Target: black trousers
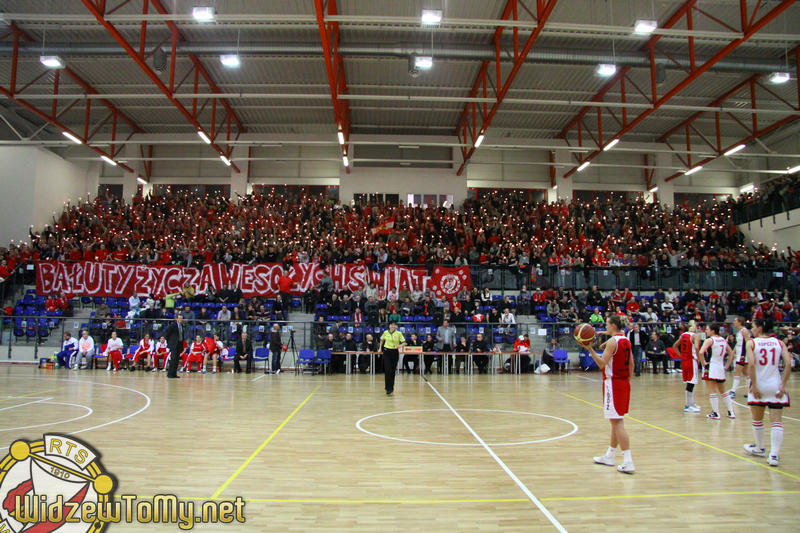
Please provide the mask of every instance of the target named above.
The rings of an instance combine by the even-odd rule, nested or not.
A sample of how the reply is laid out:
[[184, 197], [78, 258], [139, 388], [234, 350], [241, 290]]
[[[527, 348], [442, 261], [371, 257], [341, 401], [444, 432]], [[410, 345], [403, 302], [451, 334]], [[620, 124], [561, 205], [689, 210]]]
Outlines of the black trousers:
[[663, 368], [663, 373], [668, 373], [668, 361], [669, 359], [665, 352], [662, 354], [647, 354], [653, 365], [653, 373], [656, 374], [658, 373], [658, 365], [660, 361]]
[[486, 373], [488, 365], [489, 359], [488, 355], [474, 355], [473, 358], [475, 364], [478, 368], [479, 373]]
[[[246, 373], [251, 373], [253, 369], [253, 353], [248, 353], [246, 357]], [[234, 359], [234, 372], [241, 373], [240, 359], [240, 355], [238, 353]]]
[[418, 368], [419, 364], [419, 355], [404, 355], [403, 362], [403, 366], [404, 370], [411, 371], [409, 363], [413, 363], [413, 368], [415, 372]]
[[383, 362], [385, 378], [385, 390], [391, 393], [394, 389], [395, 376], [399, 358], [399, 353], [398, 349], [392, 349], [384, 348], [383, 353]]
[[177, 372], [180, 360], [180, 353], [183, 349], [183, 340], [180, 340], [175, 351], [171, 351], [171, 353], [167, 370], [167, 378], [173, 378], [177, 376]]

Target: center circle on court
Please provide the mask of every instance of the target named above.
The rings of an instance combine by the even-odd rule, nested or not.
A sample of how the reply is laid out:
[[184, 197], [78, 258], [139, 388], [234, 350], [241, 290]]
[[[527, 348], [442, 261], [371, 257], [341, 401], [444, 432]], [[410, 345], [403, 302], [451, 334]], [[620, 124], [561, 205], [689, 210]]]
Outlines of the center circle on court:
[[[371, 436], [384, 439], [417, 444], [444, 446], [469, 447], [482, 446], [454, 416], [450, 409], [417, 409], [380, 413], [364, 417], [356, 422], [357, 429]], [[486, 431], [483, 427], [486, 423], [476, 424], [479, 428], [473, 428], [488, 446], [521, 446], [553, 441], [568, 437], [576, 433], [579, 429], [578, 425], [570, 420], [547, 414], [508, 410], [480, 409], [458, 409], [459, 413], [491, 413], [491, 424], [500, 424], [531, 433], [531, 423], [535, 424], [537, 438], [522, 438], [518, 440], [507, 442], [491, 442], [481, 431]], [[370, 422], [383, 417], [407, 417], [409, 422], [403, 423], [401, 430], [410, 427], [420, 427], [419, 413], [436, 413], [427, 417], [436, 417], [438, 413], [446, 413], [471, 442], [448, 442], [444, 440], [429, 440], [410, 438], [372, 431], [366, 427]], [[564, 430], [559, 430], [556, 426], [562, 426]], [[433, 421], [427, 420], [428, 425]], [[529, 420], [521, 418], [526, 416]], [[474, 425], [472, 420], [469, 425]]]

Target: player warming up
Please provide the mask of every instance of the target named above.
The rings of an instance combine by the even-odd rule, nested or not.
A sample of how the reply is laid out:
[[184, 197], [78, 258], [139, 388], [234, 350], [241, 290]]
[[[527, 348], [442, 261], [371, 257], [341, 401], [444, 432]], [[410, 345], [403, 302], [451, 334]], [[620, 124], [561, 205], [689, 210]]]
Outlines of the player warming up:
[[164, 358], [164, 364], [160, 368], [162, 372], [166, 372], [166, 365], [170, 355], [170, 351], [168, 345], [164, 336], [162, 335], [156, 345], [152, 354], [153, 366], [152, 372], [156, 372], [159, 368], [159, 361]]
[[729, 392], [731, 398], [735, 400], [736, 394], [736, 390], [740, 384], [742, 374], [745, 373], [747, 364], [746, 353], [746, 343], [750, 338], [750, 332], [745, 326], [745, 321], [744, 317], [738, 316], [734, 320], [734, 326], [737, 330], [736, 337], [736, 342], [734, 350], [736, 359], [734, 372], [733, 385]]
[[107, 342], [106, 349], [102, 355], [106, 357], [108, 361], [107, 371], [111, 371], [113, 366], [113, 371], [117, 372], [124, 356], [122, 354], [123, 344], [122, 340], [117, 337], [116, 331], [113, 331]]
[[694, 396], [694, 388], [699, 382], [699, 371], [697, 351], [699, 340], [696, 334], [696, 324], [693, 320], [689, 322], [688, 330], [683, 332], [673, 346], [674, 350], [678, 351], [681, 357], [681, 364], [682, 378], [686, 385], [685, 389], [686, 403], [684, 408], [684, 412], [700, 412], [701, 408], [695, 403]]
[[[769, 336], [773, 328], [772, 321], [758, 318], [753, 321], [752, 331], [754, 338], [748, 341], [746, 349], [747, 365], [747, 372], [751, 382], [748, 397], [748, 403], [750, 407], [755, 444], [744, 445], [745, 452], [750, 455], [760, 457], [765, 456], [763, 419], [765, 408], [770, 407], [771, 445], [767, 462], [771, 466], [779, 466], [780, 448], [783, 440], [782, 409], [790, 406], [790, 401], [785, 389], [791, 370], [791, 358], [785, 342]], [[783, 358], [784, 368], [782, 375], [779, 366]]]
[[623, 461], [617, 468], [620, 473], [633, 474], [635, 470], [630, 448], [629, 437], [624, 425], [624, 417], [629, 411], [631, 369], [634, 364], [630, 341], [622, 332], [623, 328], [622, 318], [616, 314], [606, 319], [606, 330], [611, 337], [606, 343], [602, 355], [597, 354], [592, 345], [592, 340], [582, 342], [603, 373], [603, 405], [605, 418], [609, 420], [611, 427], [610, 445], [605, 454], [594, 458], [595, 463], [615, 467], [615, 456], [617, 445], [622, 449]]
[[[704, 366], [703, 378], [709, 385], [709, 395], [712, 411], [706, 417], [715, 420], [719, 420], [719, 396], [723, 399], [727, 412], [728, 418], [735, 419], [734, 405], [729, 393], [723, 389], [726, 379], [726, 372], [734, 362], [734, 353], [726, 341], [720, 335], [720, 325], [711, 323], [708, 327], [710, 334], [704, 341], [699, 351], [700, 361]], [[726, 365], [724, 361], [726, 352], [729, 357]], [[711, 354], [710, 358], [705, 357], [707, 352]]]

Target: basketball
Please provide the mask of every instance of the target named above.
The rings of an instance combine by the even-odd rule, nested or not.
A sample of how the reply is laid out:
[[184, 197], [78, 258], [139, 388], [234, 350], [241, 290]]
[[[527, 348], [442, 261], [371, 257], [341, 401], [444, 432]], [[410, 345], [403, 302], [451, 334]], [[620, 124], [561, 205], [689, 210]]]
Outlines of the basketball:
[[586, 323], [583, 323], [576, 326], [573, 334], [576, 341], [580, 344], [585, 344], [589, 343], [594, 340], [595, 336], [595, 329], [591, 325]]

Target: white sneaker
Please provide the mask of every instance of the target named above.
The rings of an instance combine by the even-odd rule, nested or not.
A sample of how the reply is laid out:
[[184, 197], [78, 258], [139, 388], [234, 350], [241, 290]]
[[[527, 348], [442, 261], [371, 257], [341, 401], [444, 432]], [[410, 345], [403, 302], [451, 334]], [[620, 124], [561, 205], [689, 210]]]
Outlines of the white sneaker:
[[165, 368], [161, 369], [161, 372], [166, 372], [167, 370], [168, 369]]
[[152, 372], [156, 372], [159, 370], [156, 368], [154, 368], [150, 371]]
[[707, 414], [707, 418], [714, 420], [718, 420], [721, 418], [718, 413], [714, 412]]
[[112, 372], [117, 372], [117, 370], [118, 369], [114, 368], [113, 367]]
[[749, 445], [744, 445], [744, 449], [747, 454], [752, 456], [761, 457], [766, 457], [766, 450], [763, 448], [759, 448], [754, 444], [747, 444]]
[[215, 374], [217, 373], [217, 369], [215, 366], [213, 369], [213, 372], [211, 373]]
[[696, 404], [694, 404], [691, 408], [692, 412], [701, 412], [701, 407]]
[[692, 406], [687, 405], [687, 406], [684, 407], [684, 412], [688, 413], [695, 412], [696, 412]]
[[275, 371], [275, 374], [279, 374], [281, 373], [281, 369], [279, 369]]
[[626, 463], [624, 462], [617, 467], [617, 471], [621, 473], [632, 474], [635, 472], [635, 468], [633, 463]]
[[736, 417], [735, 412], [731, 411], [728, 411], [727, 417], [731, 419], [735, 419]]
[[778, 457], [774, 455], [770, 455], [767, 460], [767, 464], [770, 466], [777, 467], [779, 464], [779, 459]]
[[110, 372], [111, 371], [111, 367], [109, 365], [107, 368], [107, 372]]
[[205, 374], [206, 373], [206, 369], [204, 367], [201, 371], [202, 374]]
[[609, 466], [614, 466], [616, 465], [614, 457], [607, 454], [603, 454], [605, 455], [593, 457], [594, 462], [598, 464]]

